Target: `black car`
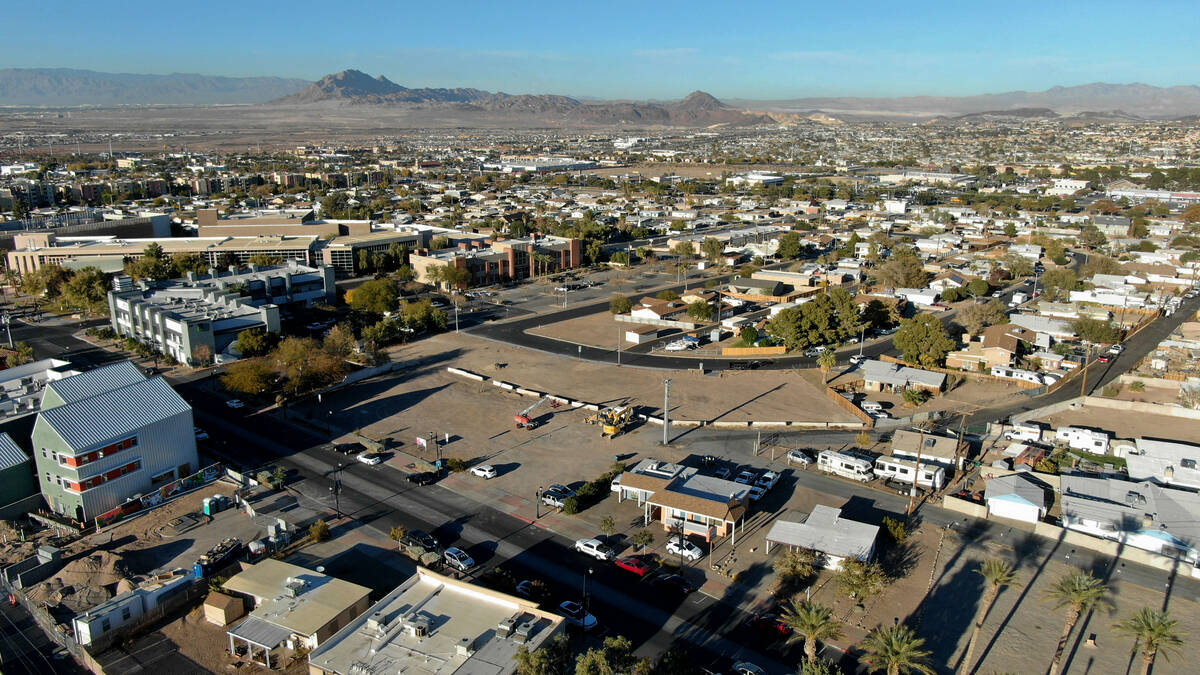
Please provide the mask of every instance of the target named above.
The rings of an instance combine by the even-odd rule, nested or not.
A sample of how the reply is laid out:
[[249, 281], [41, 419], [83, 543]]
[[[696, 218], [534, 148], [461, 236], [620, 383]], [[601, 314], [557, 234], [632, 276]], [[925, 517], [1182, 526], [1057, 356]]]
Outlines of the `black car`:
[[413, 483], [419, 486], [431, 485], [437, 481], [438, 477], [435, 473], [429, 472], [421, 472], [419, 473], [409, 474], [406, 478], [408, 482]]
[[653, 582], [654, 586], [662, 591], [682, 595], [687, 595], [694, 591], [695, 587], [683, 577], [677, 574], [673, 574], [656, 578]]
[[419, 546], [432, 551], [436, 551], [440, 550], [440, 544], [434, 536], [422, 530], [412, 530], [407, 533], [403, 540], [405, 544]]
[[734, 361], [729, 364], [729, 369], [734, 370], [751, 370], [758, 369], [763, 363], [759, 361]]

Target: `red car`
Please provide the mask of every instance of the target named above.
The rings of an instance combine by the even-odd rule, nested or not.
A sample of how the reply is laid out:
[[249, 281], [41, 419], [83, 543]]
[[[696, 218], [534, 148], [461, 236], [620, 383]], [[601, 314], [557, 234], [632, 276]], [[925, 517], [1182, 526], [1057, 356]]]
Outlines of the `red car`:
[[648, 574], [653, 571], [651, 566], [643, 559], [634, 557], [628, 557], [617, 559], [614, 564], [621, 569], [634, 573], [640, 577], [644, 577]]
[[1108, 363], [1111, 358], [1108, 354], [1102, 354], [1097, 357], [1097, 361], [1101, 363]]
[[754, 615], [749, 622], [753, 627], [759, 630], [783, 637], [787, 637], [791, 635], [793, 630], [782, 618], [775, 614], [767, 613]]

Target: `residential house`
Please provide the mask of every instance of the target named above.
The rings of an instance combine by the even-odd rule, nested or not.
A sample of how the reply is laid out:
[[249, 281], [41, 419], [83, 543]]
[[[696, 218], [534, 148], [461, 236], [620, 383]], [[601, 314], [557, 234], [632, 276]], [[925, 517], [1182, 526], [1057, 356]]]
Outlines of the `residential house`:
[[947, 354], [946, 364], [947, 368], [956, 368], [972, 371], [987, 371], [996, 366], [1009, 367], [1022, 354], [1022, 341], [1032, 342], [1037, 336], [1030, 331], [1010, 324], [988, 326], [977, 340], [972, 340], [963, 349]]
[[911, 387], [935, 393], [942, 391], [946, 381], [945, 374], [877, 360], [868, 360], [863, 364], [864, 388], [869, 391], [884, 392], [884, 391], [901, 392]]
[[1072, 339], [1076, 337], [1072, 322], [1043, 316], [1023, 313], [1010, 314], [1010, 323], [1027, 329], [1035, 333], [1045, 334], [1056, 339]]
[[848, 559], [870, 562], [874, 555], [879, 527], [840, 516], [841, 509], [818, 504], [803, 521], [797, 522], [781, 519], [775, 522], [766, 536], [766, 552], [769, 553], [773, 545], [785, 546], [791, 549], [801, 548], [815, 551], [821, 554], [819, 564], [825, 568], [835, 570], [840, 569], [842, 562]]
[[965, 445], [956, 437], [949, 437], [909, 430], [902, 429], [896, 431], [893, 435], [891, 446], [891, 455], [898, 457], [917, 459], [922, 463], [936, 464], [946, 468], [962, 470], [963, 466]]
[[1061, 501], [1063, 526], [1068, 529], [1119, 542], [1125, 545], [1188, 561], [1194, 565], [1200, 561], [1200, 493], [1163, 487], [1147, 482], [1136, 483], [1112, 478], [1096, 478], [1067, 474], [1060, 477], [1062, 496]]
[[1200, 489], [1200, 446], [1176, 441], [1145, 438], [1140, 438], [1135, 440], [1135, 447], [1124, 453], [1130, 479], [1138, 481], [1150, 481], [1161, 484], [1196, 490]]
[[994, 516], [1029, 523], [1039, 522], [1047, 514], [1048, 504], [1045, 486], [1036, 480], [1022, 473], [1016, 473], [987, 481], [984, 497], [988, 507], [989, 517]]

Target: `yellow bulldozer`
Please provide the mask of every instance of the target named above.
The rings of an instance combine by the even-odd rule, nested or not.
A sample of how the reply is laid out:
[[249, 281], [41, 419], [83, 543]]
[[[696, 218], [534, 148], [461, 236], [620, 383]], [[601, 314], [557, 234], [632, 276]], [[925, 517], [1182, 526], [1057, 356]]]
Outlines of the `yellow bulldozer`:
[[602, 437], [614, 437], [622, 433], [631, 420], [633, 413], [633, 406], [616, 406], [614, 407], [607, 407], [588, 417], [585, 421], [591, 424], [602, 424]]

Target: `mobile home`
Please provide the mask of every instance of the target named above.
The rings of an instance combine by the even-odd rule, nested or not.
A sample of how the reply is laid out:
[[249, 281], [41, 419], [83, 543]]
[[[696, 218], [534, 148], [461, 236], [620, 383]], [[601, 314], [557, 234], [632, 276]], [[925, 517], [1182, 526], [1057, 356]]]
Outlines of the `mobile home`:
[[[874, 472], [877, 477], [911, 484], [917, 471], [917, 462], [888, 456], [876, 458], [874, 465]], [[944, 486], [945, 470], [939, 466], [922, 463], [917, 481], [918, 486], [940, 489]]]
[[817, 466], [819, 470], [866, 483], [873, 479], [873, 461], [868, 457], [853, 453], [824, 450], [818, 456]]

